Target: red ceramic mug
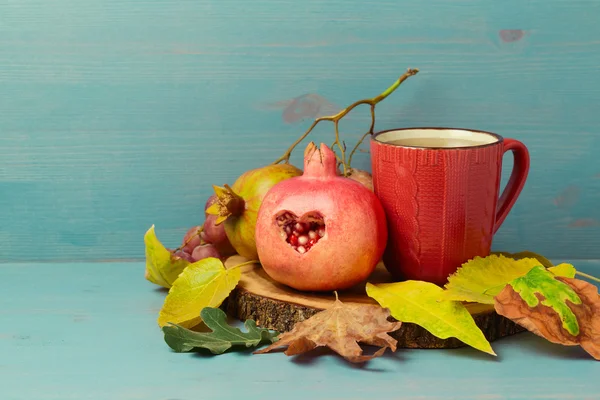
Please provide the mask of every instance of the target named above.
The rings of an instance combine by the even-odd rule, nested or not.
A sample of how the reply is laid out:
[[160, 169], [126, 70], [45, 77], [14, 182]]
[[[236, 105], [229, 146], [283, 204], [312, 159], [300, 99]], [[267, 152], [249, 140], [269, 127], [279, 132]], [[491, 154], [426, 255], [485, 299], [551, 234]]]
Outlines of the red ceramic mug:
[[[494, 133], [463, 129], [439, 128], [407, 128], [380, 132], [371, 136], [371, 157], [374, 191], [381, 201], [388, 221], [388, 241], [383, 261], [387, 269], [396, 280], [421, 280], [443, 285], [450, 274], [454, 273], [461, 264], [476, 256], [490, 255], [492, 238], [509, 213], [524, 186], [529, 170], [529, 154], [525, 145], [517, 140], [504, 138]], [[499, 198], [503, 154], [509, 150], [514, 154], [514, 166], [506, 187]]]

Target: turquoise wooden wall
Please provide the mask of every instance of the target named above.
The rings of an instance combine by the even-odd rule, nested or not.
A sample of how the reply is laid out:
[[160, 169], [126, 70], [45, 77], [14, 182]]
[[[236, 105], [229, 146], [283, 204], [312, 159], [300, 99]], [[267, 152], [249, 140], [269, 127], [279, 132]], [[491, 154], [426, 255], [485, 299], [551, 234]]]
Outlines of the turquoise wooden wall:
[[[143, 233], [154, 223], [159, 237], [168, 245], [176, 245], [187, 228], [202, 221], [202, 208], [213, 184], [232, 183], [241, 172], [274, 161], [317, 115], [329, 113], [358, 99], [378, 94], [409, 66], [421, 71], [378, 107], [378, 128], [439, 125], [489, 130], [524, 141], [531, 148], [532, 168], [526, 188], [495, 240], [494, 248], [509, 251], [531, 249], [552, 257], [600, 259], [600, 113], [598, 109], [600, 97], [600, 1], [587, 1], [335, 0], [328, 1], [208, 0], [38, 0], [22, 1], [0, 0], [0, 261], [39, 260], [102, 260], [143, 258]], [[358, 111], [341, 125], [346, 142], [352, 143], [369, 127], [367, 109]], [[332, 126], [323, 124], [312, 139], [331, 142]], [[368, 168], [368, 154], [361, 153], [354, 166]], [[292, 159], [299, 166], [302, 147]]]

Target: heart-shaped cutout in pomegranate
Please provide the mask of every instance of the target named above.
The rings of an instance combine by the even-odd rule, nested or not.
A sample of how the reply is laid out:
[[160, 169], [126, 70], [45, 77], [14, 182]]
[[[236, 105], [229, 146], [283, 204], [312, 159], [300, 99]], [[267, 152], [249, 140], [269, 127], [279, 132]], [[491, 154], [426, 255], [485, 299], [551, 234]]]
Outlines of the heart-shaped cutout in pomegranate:
[[304, 214], [300, 219], [291, 211], [283, 210], [276, 217], [277, 224], [280, 228], [280, 237], [284, 240], [295, 250], [299, 253], [303, 254], [310, 250], [313, 246], [317, 244], [320, 239], [325, 236], [326, 231], [326, 227], [323, 216], [318, 211], [314, 211]]

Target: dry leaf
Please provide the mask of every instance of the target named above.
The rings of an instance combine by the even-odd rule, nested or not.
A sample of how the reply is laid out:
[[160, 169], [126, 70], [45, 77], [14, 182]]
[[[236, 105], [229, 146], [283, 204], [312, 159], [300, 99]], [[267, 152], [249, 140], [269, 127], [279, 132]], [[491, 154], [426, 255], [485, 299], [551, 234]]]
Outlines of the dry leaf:
[[[553, 343], [569, 346], [579, 345], [597, 360], [600, 360], [600, 298], [597, 287], [587, 282], [578, 279], [563, 277], [550, 277], [557, 283], [552, 285], [547, 282], [547, 278], [537, 279], [530, 277], [529, 282], [522, 277], [520, 282], [513, 282], [505, 287], [495, 298], [495, 308], [498, 314], [510, 319], [537, 335], [543, 337]], [[531, 274], [540, 276], [542, 270], [532, 270]], [[557, 305], [561, 305], [566, 308], [561, 310]], [[568, 294], [572, 292], [576, 297]], [[562, 288], [557, 291], [556, 287]]]
[[[358, 363], [367, 361], [384, 353], [387, 347], [396, 352], [397, 341], [387, 334], [400, 328], [401, 322], [390, 322], [386, 319], [390, 316], [389, 311], [376, 305], [344, 305], [337, 297], [332, 307], [316, 314], [307, 320], [297, 323], [291, 331], [281, 334], [278, 341], [264, 349], [255, 352], [255, 354], [267, 353], [280, 347], [288, 346], [284, 354], [291, 356], [307, 352], [321, 346], [328, 347], [351, 362]], [[362, 355], [363, 351], [357, 342], [382, 347], [372, 355]]]

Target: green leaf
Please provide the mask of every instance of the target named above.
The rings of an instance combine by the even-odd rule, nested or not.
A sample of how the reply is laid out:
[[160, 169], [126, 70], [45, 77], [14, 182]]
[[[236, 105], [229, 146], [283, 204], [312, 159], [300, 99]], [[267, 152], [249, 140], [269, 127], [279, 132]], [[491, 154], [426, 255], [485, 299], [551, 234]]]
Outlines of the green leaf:
[[180, 274], [190, 263], [186, 260], [173, 255], [164, 247], [155, 234], [154, 226], [153, 224], [144, 236], [146, 263], [146, 267], [145, 276], [148, 281], [169, 289]]
[[513, 289], [527, 304], [531, 308], [536, 307], [541, 301], [536, 294], [540, 294], [544, 298], [541, 302], [542, 305], [552, 308], [560, 317], [563, 326], [571, 335], [576, 336], [579, 334], [579, 327], [576, 316], [566, 303], [567, 300], [576, 305], [581, 304], [581, 299], [573, 289], [568, 285], [554, 278], [554, 274], [550, 272], [541, 266], [536, 266], [524, 276], [516, 279], [509, 283]]
[[396, 283], [376, 284], [367, 283], [366, 289], [368, 296], [373, 298], [383, 307], [389, 309], [392, 316], [399, 321], [416, 324], [422, 327], [437, 337], [444, 339], [451, 337], [455, 337], [466, 344], [486, 353], [495, 355], [494, 351], [482, 332], [475, 323], [471, 315], [461, 302], [455, 301], [438, 301], [443, 289], [432, 283], [420, 281], [405, 281]]
[[218, 307], [238, 284], [241, 278], [241, 269], [233, 267], [227, 270], [220, 259], [209, 257], [189, 265], [175, 281], [169, 291], [159, 315], [158, 323], [161, 328], [169, 323], [178, 324], [187, 328], [193, 327], [202, 321], [200, 311], [207, 307]]
[[278, 332], [272, 332], [267, 329], [257, 327], [255, 321], [251, 320], [246, 320], [244, 325], [248, 332], [242, 332], [240, 329], [229, 326], [226, 320], [226, 315], [220, 308], [204, 307], [201, 312], [201, 317], [208, 328], [212, 329], [210, 333], [192, 331], [176, 324], [172, 324], [163, 328], [165, 342], [176, 352], [187, 352], [197, 348], [203, 348], [207, 349], [214, 354], [221, 354], [233, 346], [255, 347], [264, 342], [273, 343], [277, 340]]

